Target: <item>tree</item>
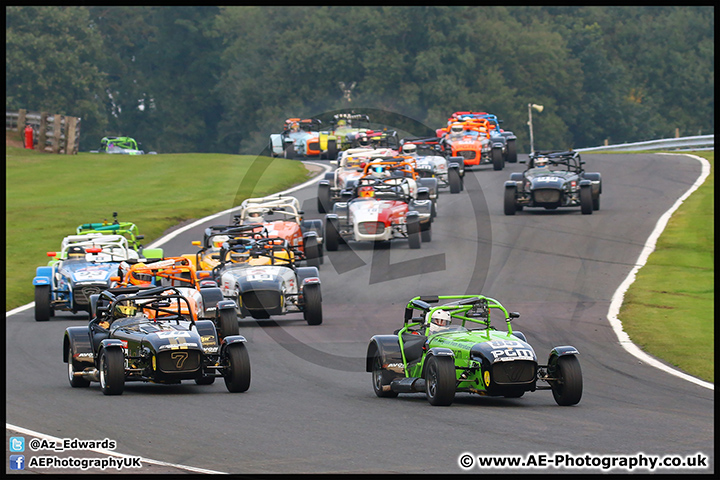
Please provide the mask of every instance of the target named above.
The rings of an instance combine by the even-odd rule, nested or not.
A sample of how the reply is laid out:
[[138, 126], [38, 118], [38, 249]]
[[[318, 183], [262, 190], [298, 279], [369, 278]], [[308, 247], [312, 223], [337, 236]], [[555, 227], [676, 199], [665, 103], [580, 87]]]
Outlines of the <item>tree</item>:
[[99, 67], [102, 60], [102, 40], [85, 7], [43, 6], [6, 6], [6, 110], [25, 108], [31, 111], [43, 111], [82, 118], [81, 149], [89, 147], [89, 139], [94, 138], [94, 143], [98, 142], [107, 122], [103, 110], [103, 100], [107, 79]]

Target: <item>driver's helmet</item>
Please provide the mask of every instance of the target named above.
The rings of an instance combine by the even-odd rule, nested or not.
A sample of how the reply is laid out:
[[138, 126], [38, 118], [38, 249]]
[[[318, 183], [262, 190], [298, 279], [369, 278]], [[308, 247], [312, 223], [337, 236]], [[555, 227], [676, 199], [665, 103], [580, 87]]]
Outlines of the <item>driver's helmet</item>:
[[265, 223], [265, 221], [261, 211], [252, 211], [250, 212], [249, 212], [244, 223], [245, 224]]
[[433, 312], [430, 318], [430, 334], [438, 333], [438, 332], [446, 330], [450, 326], [451, 322], [451, 314], [446, 310], [439, 309]]
[[290, 130], [293, 132], [298, 132], [299, 130], [299, 126], [298, 122], [292, 122], [290, 126]]
[[464, 128], [462, 124], [458, 123], [455, 123], [451, 125], [451, 133], [455, 134], [459, 134], [463, 132]]
[[337, 127], [345, 127], [347, 125], [347, 121], [343, 119], [337, 121]]
[[534, 167], [540, 168], [544, 168], [548, 165], [548, 161], [547, 157], [539, 156], [541, 157], [537, 157], [534, 161]]
[[67, 255], [68, 258], [84, 258], [86, 253], [84, 248], [80, 246], [72, 246], [68, 248]]
[[367, 147], [371, 146], [371, 142], [370, 138], [367, 135], [363, 134], [358, 137], [358, 145], [362, 147]]
[[366, 198], [374, 197], [374, 188], [371, 186], [363, 186], [359, 188], [359, 197]]
[[403, 145], [402, 150], [403, 154], [409, 155], [413, 155], [417, 153], [417, 147], [415, 144], [409, 143]]
[[113, 312], [113, 316], [115, 319], [134, 316], [137, 312], [137, 306], [133, 302], [125, 300], [117, 303], [114, 308]]

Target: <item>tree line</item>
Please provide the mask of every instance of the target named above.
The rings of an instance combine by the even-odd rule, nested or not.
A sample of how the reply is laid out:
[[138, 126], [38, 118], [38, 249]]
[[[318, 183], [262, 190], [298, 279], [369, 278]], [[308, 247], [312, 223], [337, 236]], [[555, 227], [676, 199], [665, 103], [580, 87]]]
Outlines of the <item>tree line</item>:
[[424, 134], [418, 124], [433, 129], [444, 125], [452, 111], [464, 110], [494, 112], [518, 137], [519, 151], [529, 151], [528, 103], [542, 104], [545, 110], [532, 114], [536, 149], [565, 149], [653, 139], [682, 136], [714, 133], [714, 8], [710, 6], [617, 7], [533, 6], [426, 6], [200, 7], [10, 6], [6, 8], [6, 110], [49, 111], [82, 118], [81, 150], [95, 149], [104, 135], [128, 135], [140, 141], [143, 148], [161, 153], [190, 152], [261, 153], [287, 117], [328, 117], [328, 112], [355, 110], [374, 113], [372, 121], [408, 119], [404, 127], [409, 134]]

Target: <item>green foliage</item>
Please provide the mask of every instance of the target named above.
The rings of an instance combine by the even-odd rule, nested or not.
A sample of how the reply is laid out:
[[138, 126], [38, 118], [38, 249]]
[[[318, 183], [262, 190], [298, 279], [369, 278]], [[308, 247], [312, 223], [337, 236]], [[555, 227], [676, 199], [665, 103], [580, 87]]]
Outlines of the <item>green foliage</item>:
[[[146, 150], [165, 152], [196, 152], [258, 153], [267, 147], [269, 134], [278, 132], [285, 117], [314, 116], [335, 110], [366, 108], [396, 112], [419, 120], [434, 129], [444, 124], [449, 114], [457, 110], [484, 110], [497, 114], [518, 137], [520, 151], [528, 150], [527, 105], [534, 102], [546, 106], [534, 119], [535, 145], [541, 149], [596, 146], [608, 139], [618, 143], [673, 136], [705, 134], [714, 132], [714, 9], [710, 6], [627, 7], [581, 6], [396, 6], [54, 7], [6, 7], [7, 108], [59, 110], [84, 118], [80, 149], [94, 148], [103, 135], [128, 135], [137, 138]], [[347, 101], [340, 84], [354, 85]]]
[[7, 6], [6, 11], [6, 109], [12, 111], [24, 108], [28, 110], [82, 117], [83, 135], [101, 135], [107, 122], [102, 107], [102, 99], [106, 84], [106, 74], [100, 67], [103, 57], [101, 39], [91, 20], [85, 7], [42, 6]]

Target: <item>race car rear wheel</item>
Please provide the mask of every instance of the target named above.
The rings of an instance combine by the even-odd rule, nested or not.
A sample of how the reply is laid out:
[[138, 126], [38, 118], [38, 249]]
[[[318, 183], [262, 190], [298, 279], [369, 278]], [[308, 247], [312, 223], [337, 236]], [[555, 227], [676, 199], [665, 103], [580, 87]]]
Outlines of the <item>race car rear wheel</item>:
[[428, 222], [426, 227], [421, 227], [421, 241], [424, 242], [431, 242], [432, 240], [432, 233], [431, 226], [432, 224]]
[[236, 312], [232, 309], [227, 309], [225, 310], [220, 310], [218, 320], [218, 335], [220, 339], [233, 335], [239, 335], [239, 327]]
[[328, 160], [333, 160], [337, 159], [338, 153], [337, 141], [335, 140], [328, 140], [327, 145], [327, 156]]
[[493, 170], [502, 170], [504, 166], [504, 159], [501, 148], [492, 148], [491, 155], [493, 166]]
[[316, 284], [314, 285], [308, 285], [304, 287], [304, 301], [303, 316], [306, 322], [310, 325], [320, 325], [322, 322], [322, 306], [320, 286]]
[[425, 380], [426, 396], [430, 404], [434, 406], [450, 406], [454, 400], [456, 380], [454, 360], [450, 357], [443, 357], [431, 356], [428, 361], [425, 371]]
[[448, 181], [450, 189], [450, 194], [456, 194], [461, 192], [462, 188], [462, 180], [459, 173], [456, 169], [450, 169], [448, 172]]
[[226, 386], [229, 392], [235, 393], [247, 391], [250, 385], [251, 375], [249, 355], [246, 346], [242, 343], [229, 345], [226, 357], [226, 364], [223, 373]]
[[516, 188], [510, 187], [506, 187], [504, 194], [504, 211], [505, 215], [515, 215], [517, 209], [516, 200]]
[[35, 286], [35, 321], [48, 321], [51, 316], [52, 309], [50, 299], [50, 286], [48, 285]]
[[316, 236], [308, 236], [304, 241], [304, 251], [308, 266], [320, 267], [320, 262], [321, 256], [320, 247]]
[[82, 377], [76, 377], [74, 374], [76, 370], [74, 365], [71, 348], [68, 346], [67, 350], [68, 366], [68, 378], [70, 385], [74, 388], [81, 388], [90, 386], [90, 381]]
[[421, 231], [420, 222], [416, 220], [407, 223], [407, 233], [409, 245], [410, 249], [417, 249], [421, 248]]
[[398, 396], [398, 393], [389, 389], [385, 389], [382, 387], [388, 386], [389, 382], [384, 381], [384, 378], [386, 370], [382, 368], [382, 360], [380, 356], [376, 354], [373, 358], [372, 369], [372, 377], [373, 389], [376, 395], [377, 396], [383, 398], [394, 398]]
[[592, 214], [593, 210], [593, 204], [592, 191], [590, 187], [581, 187], [580, 194], [581, 214]]
[[516, 163], [517, 161], [517, 151], [516, 140], [507, 140], [507, 162], [510, 163]]
[[550, 382], [554, 398], [557, 404], [561, 406], [568, 406], [577, 404], [581, 400], [583, 387], [582, 374], [579, 362], [576, 356], [560, 356], [557, 360], [554, 371], [552, 375], [557, 379]]
[[341, 240], [340, 235], [337, 229], [336, 223], [329, 219], [326, 219], [325, 232], [325, 248], [329, 251], [337, 251]]
[[319, 213], [328, 213], [332, 208], [331, 200], [330, 185], [322, 184], [318, 186], [317, 205]]
[[103, 349], [100, 357], [99, 366], [100, 383], [103, 394], [108, 395], [119, 395], [123, 393], [125, 380], [124, 367], [124, 355], [122, 349], [118, 348], [112, 348], [108, 349]]

